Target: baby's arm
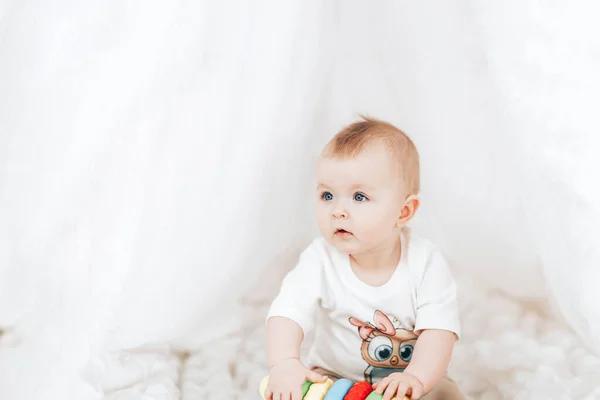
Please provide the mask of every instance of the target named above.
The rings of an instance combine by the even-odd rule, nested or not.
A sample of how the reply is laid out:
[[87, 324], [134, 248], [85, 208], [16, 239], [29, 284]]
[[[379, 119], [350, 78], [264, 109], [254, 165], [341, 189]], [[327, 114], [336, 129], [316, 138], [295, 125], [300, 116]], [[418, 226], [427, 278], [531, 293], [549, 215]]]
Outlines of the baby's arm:
[[445, 374], [448, 367], [456, 340], [456, 335], [452, 332], [444, 330], [432, 329], [428, 329], [423, 331], [417, 340], [410, 364], [404, 372], [417, 378], [424, 387], [424, 392], [428, 393]]
[[314, 382], [325, 382], [326, 378], [310, 370], [300, 362], [300, 348], [304, 337], [304, 333], [312, 329], [314, 316], [320, 298], [323, 278], [321, 266], [322, 262], [317, 252], [309, 247], [302, 254], [296, 267], [285, 276], [279, 293], [271, 305], [267, 318], [267, 359], [269, 367], [269, 377], [265, 397], [277, 399], [281, 398], [297, 400], [301, 398], [301, 386], [307, 380]]
[[445, 373], [450, 361], [456, 340], [460, 335], [460, 323], [458, 314], [457, 293], [456, 285], [449, 268], [442, 254], [434, 248], [429, 255], [423, 278], [417, 291], [417, 307], [415, 327], [415, 332], [419, 334], [411, 360], [404, 372], [391, 374], [375, 385], [378, 393], [385, 393], [382, 400], [388, 400], [396, 393], [403, 395], [408, 392], [412, 392], [411, 398], [417, 398], [431, 391]]
[[300, 359], [300, 348], [304, 335], [302, 330], [298, 324], [290, 319], [276, 316], [270, 318], [267, 322], [267, 361], [270, 368], [280, 362], [287, 359]]
[[269, 318], [267, 322], [267, 356], [269, 367], [269, 378], [265, 398], [269, 400], [282, 398], [296, 400], [300, 400], [302, 396], [301, 387], [306, 380], [317, 383], [324, 383], [328, 378], [308, 369], [300, 362], [300, 346], [303, 339], [303, 331], [297, 323], [290, 319], [278, 316]]
[[411, 399], [418, 399], [432, 390], [445, 373], [450, 361], [456, 339], [456, 334], [450, 331], [438, 329], [423, 330], [416, 343], [410, 363], [404, 372], [390, 374], [380, 382], [373, 385], [377, 393], [383, 394], [383, 400], [389, 400], [396, 396], [399, 398], [409, 393]]

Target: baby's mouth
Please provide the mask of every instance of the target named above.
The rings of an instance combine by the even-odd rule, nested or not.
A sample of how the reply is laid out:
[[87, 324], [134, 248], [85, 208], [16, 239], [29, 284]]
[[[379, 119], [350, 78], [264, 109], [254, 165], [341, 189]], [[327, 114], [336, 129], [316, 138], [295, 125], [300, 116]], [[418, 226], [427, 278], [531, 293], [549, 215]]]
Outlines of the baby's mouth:
[[337, 229], [336, 229], [334, 233], [336, 237], [337, 236], [346, 237], [352, 235], [352, 233], [346, 230], [339, 228]]

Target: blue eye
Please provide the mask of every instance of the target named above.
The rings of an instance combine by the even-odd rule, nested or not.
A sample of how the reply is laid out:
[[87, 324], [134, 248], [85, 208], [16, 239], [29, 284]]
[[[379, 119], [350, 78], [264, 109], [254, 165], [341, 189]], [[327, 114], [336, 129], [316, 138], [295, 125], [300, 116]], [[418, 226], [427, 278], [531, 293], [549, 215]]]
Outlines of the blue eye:
[[368, 200], [368, 198], [363, 194], [359, 193], [355, 193], [354, 198], [355, 201], [362, 202]]
[[326, 200], [324, 201], [329, 201], [333, 200], [333, 195], [329, 192], [323, 192], [321, 195], [321, 199]]

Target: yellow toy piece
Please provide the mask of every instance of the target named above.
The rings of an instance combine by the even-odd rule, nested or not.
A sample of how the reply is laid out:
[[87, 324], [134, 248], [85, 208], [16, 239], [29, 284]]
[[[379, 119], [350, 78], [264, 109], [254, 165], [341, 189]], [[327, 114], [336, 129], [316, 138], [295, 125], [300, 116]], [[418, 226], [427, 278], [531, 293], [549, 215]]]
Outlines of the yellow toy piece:
[[259, 392], [260, 394], [262, 399], [265, 399], [265, 393], [268, 382], [268, 376], [266, 376], [260, 381]]
[[327, 381], [323, 383], [313, 383], [306, 394], [303, 398], [305, 400], [323, 400], [328, 391], [331, 387], [333, 385], [333, 381], [331, 379], [327, 379]]

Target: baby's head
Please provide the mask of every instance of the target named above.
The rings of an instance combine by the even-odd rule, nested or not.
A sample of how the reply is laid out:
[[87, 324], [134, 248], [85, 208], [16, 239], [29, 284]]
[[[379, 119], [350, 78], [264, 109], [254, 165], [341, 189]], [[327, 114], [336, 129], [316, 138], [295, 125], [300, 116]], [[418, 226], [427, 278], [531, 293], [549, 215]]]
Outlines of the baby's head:
[[412, 218], [419, 204], [418, 196], [420, 183], [419, 158], [416, 148], [409, 137], [391, 124], [373, 119], [363, 117], [362, 121], [351, 124], [335, 135], [322, 151], [317, 166], [317, 217], [319, 229], [326, 240], [345, 253], [356, 254], [375, 250], [392, 244], [397, 240], [400, 229]]

